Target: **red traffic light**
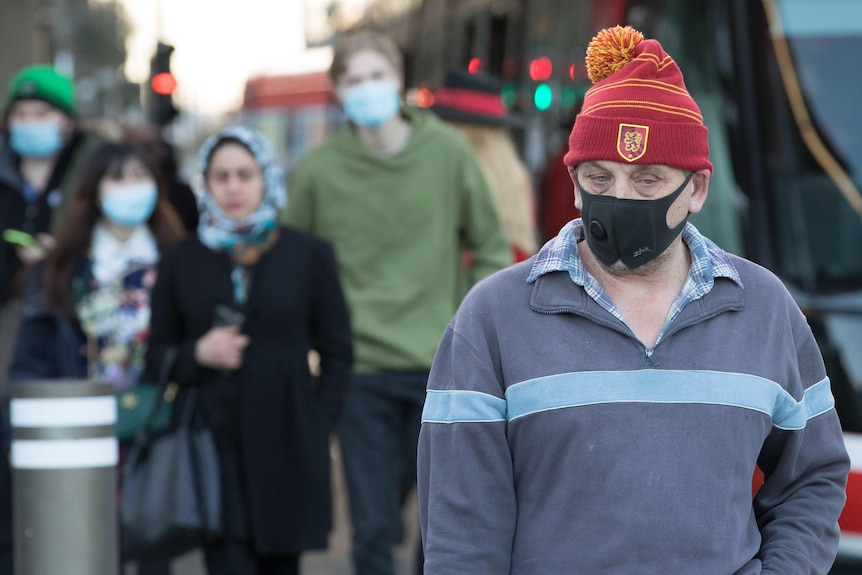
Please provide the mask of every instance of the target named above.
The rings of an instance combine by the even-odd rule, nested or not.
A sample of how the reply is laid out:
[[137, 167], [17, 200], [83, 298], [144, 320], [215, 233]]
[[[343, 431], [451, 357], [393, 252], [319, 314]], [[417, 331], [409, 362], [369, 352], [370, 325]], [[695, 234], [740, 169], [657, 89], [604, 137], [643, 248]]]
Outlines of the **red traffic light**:
[[530, 78], [535, 81], [543, 81], [549, 79], [552, 73], [553, 67], [550, 57], [543, 56], [539, 58], [534, 59], [530, 62], [529, 71]]
[[152, 79], [151, 84], [152, 89], [156, 94], [163, 95], [172, 95], [177, 86], [177, 81], [173, 74], [168, 72], [157, 73]]
[[426, 87], [421, 87], [416, 93], [415, 98], [415, 102], [418, 107], [424, 108], [428, 108], [434, 104], [435, 98], [432, 91]]

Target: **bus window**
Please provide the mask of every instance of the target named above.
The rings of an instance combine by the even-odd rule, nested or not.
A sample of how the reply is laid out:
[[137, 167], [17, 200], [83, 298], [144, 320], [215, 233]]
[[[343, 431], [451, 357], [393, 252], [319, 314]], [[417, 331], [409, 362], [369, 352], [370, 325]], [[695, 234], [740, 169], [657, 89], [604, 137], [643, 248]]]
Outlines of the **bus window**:
[[808, 293], [831, 293], [862, 288], [862, 261], [857, 248], [862, 244], [862, 153], [862, 134], [856, 125], [862, 109], [858, 95], [862, 89], [862, 75], [856, 73], [862, 39], [862, 3], [850, 0], [824, 0], [814, 3], [803, 0], [771, 0], [764, 3], [771, 19], [772, 41], [783, 93], [776, 92], [788, 104], [772, 106], [766, 111], [769, 152], [767, 169], [771, 172], [774, 232], [777, 242], [780, 275]]

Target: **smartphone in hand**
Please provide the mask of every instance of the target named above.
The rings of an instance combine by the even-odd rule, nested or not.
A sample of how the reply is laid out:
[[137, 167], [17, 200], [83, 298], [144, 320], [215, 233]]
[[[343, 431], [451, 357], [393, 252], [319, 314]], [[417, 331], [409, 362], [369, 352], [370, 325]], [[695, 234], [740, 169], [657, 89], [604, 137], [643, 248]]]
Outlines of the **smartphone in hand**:
[[228, 327], [241, 325], [245, 319], [245, 314], [229, 306], [223, 304], [219, 304], [214, 308], [213, 323], [213, 327]]

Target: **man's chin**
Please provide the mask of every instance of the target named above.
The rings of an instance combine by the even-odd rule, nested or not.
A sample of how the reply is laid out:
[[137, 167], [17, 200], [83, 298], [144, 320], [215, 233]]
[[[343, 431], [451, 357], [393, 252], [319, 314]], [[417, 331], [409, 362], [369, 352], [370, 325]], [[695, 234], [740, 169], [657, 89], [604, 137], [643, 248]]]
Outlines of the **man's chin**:
[[641, 277], [653, 275], [661, 269], [662, 263], [666, 256], [667, 250], [658, 256], [641, 265], [634, 267], [629, 267], [620, 260], [608, 265], [601, 263], [602, 266], [607, 270], [609, 274], [619, 277]]

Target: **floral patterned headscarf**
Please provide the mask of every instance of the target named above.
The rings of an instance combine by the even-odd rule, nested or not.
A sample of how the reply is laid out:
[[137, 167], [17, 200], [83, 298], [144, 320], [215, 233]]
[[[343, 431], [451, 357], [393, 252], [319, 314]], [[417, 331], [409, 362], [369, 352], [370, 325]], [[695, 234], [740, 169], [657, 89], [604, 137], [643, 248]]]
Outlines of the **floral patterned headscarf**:
[[[232, 274], [235, 298], [240, 305], [244, 304], [247, 297], [250, 280], [250, 269], [259, 259], [261, 254], [271, 247], [277, 237], [277, 216], [286, 205], [287, 197], [282, 170], [276, 159], [270, 142], [260, 133], [246, 126], [237, 125], [226, 128], [208, 138], [203, 144], [198, 155], [198, 163], [204, 189], [199, 200], [200, 219], [197, 233], [201, 242], [214, 251], [224, 251], [230, 254], [234, 266]], [[206, 186], [206, 176], [213, 151], [226, 140], [236, 140], [246, 147], [255, 158], [263, 173], [264, 193], [260, 204], [255, 212], [244, 218], [238, 219], [228, 216], [217, 204]]]

